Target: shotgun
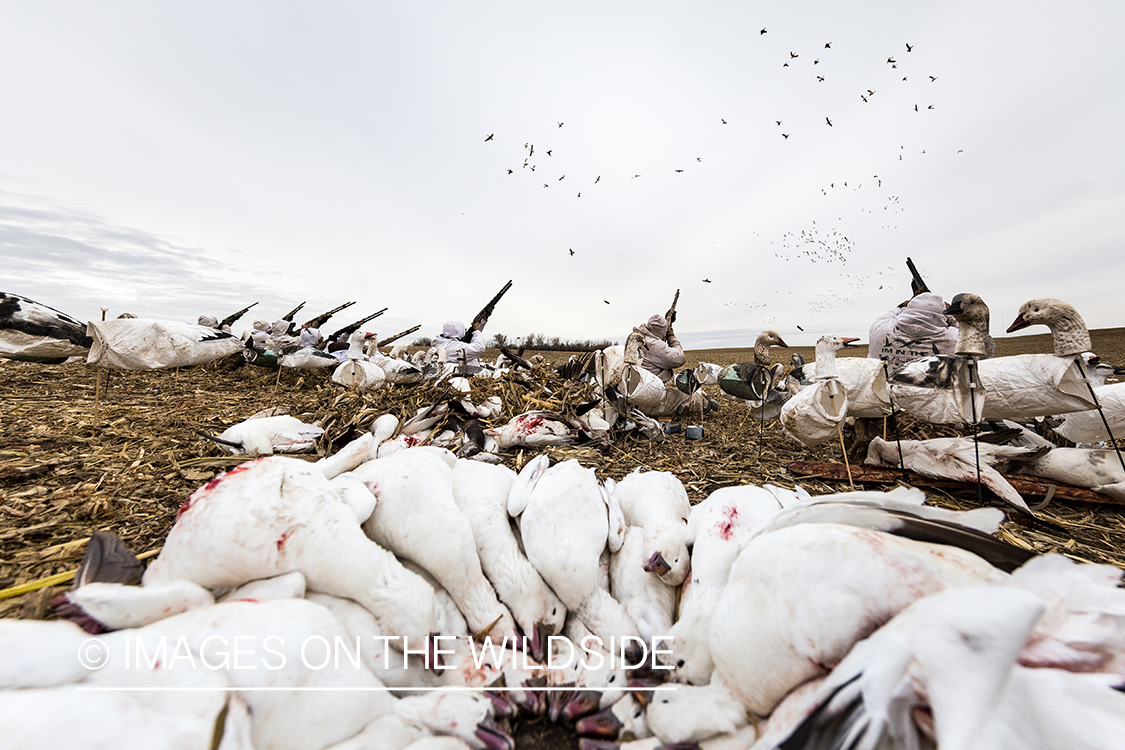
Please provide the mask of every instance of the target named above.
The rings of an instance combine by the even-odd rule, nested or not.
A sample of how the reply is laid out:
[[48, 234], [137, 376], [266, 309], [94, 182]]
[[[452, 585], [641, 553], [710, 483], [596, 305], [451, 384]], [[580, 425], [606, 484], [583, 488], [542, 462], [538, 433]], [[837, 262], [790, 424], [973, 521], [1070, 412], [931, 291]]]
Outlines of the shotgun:
[[378, 311], [336, 331], [328, 338], [333, 341], [338, 340], [340, 335], [349, 336], [363, 325], [371, 320], [384, 314], [388, 308], [384, 308]]
[[306, 322], [303, 327], [320, 328], [331, 316], [340, 311], [355, 304], [355, 302], [351, 301], [343, 304], [331, 310], [313, 318]]
[[473, 319], [472, 324], [462, 337], [462, 341], [466, 343], [470, 343], [472, 336], [473, 329], [482, 331], [494, 309], [496, 305], [512, 286], [512, 282], [510, 279], [504, 286], [484, 307]]
[[220, 329], [226, 326], [231, 326], [241, 318], [247, 312], [253, 307], [259, 303], [256, 302], [228, 316], [221, 321], [218, 326]]

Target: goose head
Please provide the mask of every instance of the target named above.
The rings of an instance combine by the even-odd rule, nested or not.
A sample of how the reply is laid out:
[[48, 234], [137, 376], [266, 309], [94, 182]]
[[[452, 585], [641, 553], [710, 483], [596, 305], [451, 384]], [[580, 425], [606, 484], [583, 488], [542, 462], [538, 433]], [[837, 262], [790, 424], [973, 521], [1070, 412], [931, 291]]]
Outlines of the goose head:
[[815, 346], [816, 360], [816, 379], [822, 379], [838, 377], [835, 361], [836, 352], [849, 346], [860, 339], [852, 337], [842, 337], [831, 335], [824, 335], [819, 338]]
[[1049, 327], [1052, 333], [1054, 353], [1059, 356], [1070, 356], [1077, 355], [1092, 348], [1088, 331], [1082, 318], [1074, 307], [1060, 300], [1052, 298], [1041, 298], [1027, 301], [1021, 306], [1015, 319], [1007, 329], [1007, 334], [1034, 325], [1042, 324]]
[[954, 296], [951, 302], [943, 314], [952, 316], [959, 322], [959, 330], [955, 353], [966, 354], [992, 356], [995, 346], [989, 334], [990, 320], [989, 308], [979, 296], [971, 293], [961, 293]]
[[787, 347], [788, 346], [777, 331], [771, 330], [765, 330], [757, 337], [754, 349], [755, 351], [755, 362], [762, 366], [770, 366], [769, 347], [774, 346]]

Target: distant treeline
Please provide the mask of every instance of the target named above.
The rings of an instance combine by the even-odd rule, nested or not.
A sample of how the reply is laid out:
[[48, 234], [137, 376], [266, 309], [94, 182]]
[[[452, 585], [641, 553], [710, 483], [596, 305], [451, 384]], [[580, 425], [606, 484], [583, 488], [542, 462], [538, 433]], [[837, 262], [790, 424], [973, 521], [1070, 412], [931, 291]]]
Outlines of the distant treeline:
[[[548, 336], [536, 333], [532, 333], [522, 337], [511, 338], [502, 333], [497, 333], [487, 339], [489, 348], [506, 348], [515, 350], [523, 346], [526, 350], [549, 351], [593, 351], [615, 345], [617, 342], [608, 340], [598, 341], [587, 340], [579, 341], [563, 340], [558, 336]], [[411, 342], [411, 346], [422, 347], [430, 347], [432, 339], [428, 337], [421, 337]]]

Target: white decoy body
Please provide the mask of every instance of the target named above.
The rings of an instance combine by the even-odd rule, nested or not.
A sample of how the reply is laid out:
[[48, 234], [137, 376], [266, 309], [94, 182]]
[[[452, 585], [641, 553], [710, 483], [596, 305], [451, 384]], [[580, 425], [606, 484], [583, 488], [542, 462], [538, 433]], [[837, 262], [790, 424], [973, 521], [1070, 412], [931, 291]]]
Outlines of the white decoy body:
[[565, 606], [547, 585], [522, 551], [511, 527], [507, 510], [507, 502], [516, 474], [506, 467], [489, 465], [476, 461], [461, 459], [453, 466], [453, 495], [457, 505], [469, 520], [483, 571], [525, 635], [529, 636], [531, 653], [542, 659], [547, 637], [561, 633], [567, 611]]
[[133, 370], [145, 370], [199, 365], [239, 352], [244, 348], [242, 342], [230, 334], [209, 327], [172, 321], [150, 320], [135, 318], [119, 318], [111, 320], [87, 322], [87, 334], [92, 338], [86, 363], [103, 367]]
[[495, 592], [482, 572], [470, 521], [458, 508], [453, 496], [451, 466], [457, 459], [447, 450], [427, 447], [407, 450], [362, 465], [352, 473], [363, 481], [377, 498], [376, 510], [362, 526], [367, 535], [383, 546], [425, 568], [453, 598], [474, 633], [491, 633], [494, 640], [516, 635], [515, 624], [509, 611], [497, 598]]
[[354, 388], [361, 391], [369, 390], [380, 387], [386, 382], [386, 374], [382, 367], [370, 360], [362, 350], [367, 336], [362, 332], [357, 330], [349, 336], [349, 348], [347, 352], [345, 361], [337, 366], [331, 377], [332, 381], [348, 388]]
[[900, 538], [891, 534], [835, 524], [802, 524], [755, 536], [740, 553], [732, 567], [711, 624], [711, 647], [716, 677], [726, 683], [748, 709], [765, 716], [792, 688], [831, 669], [848, 653], [852, 645], [916, 599], [946, 588], [999, 580], [1003, 574], [976, 555], [957, 548]]
[[840, 425], [848, 414], [850, 402], [847, 389], [842, 382], [837, 371], [836, 352], [857, 339], [824, 335], [816, 343], [816, 378], [814, 383], [802, 389], [784, 403], [780, 415], [781, 424], [788, 435], [808, 447], [813, 447], [823, 444], [837, 435]]
[[[833, 354], [834, 375], [847, 393], [850, 416], [873, 418], [890, 414], [890, 398], [885, 369], [881, 360], [855, 356], [836, 358]], [[794, 369], [785, 380], [785, 388], [794, 395], [816, 384], [825, 370], [822, 355], [818, 353], [815, 362]], [[859, 339], [847, 338], [848, 344]]]
[[623, 520], [611, 539], [610, 508], [619, 508], [595, 477], [592, 469], [585, 469], [575, 459], [560, 463], [548, 469], [549, 456], [542, 455], [528, 463], [521, 472], [509, 496], [508, 513], [518, 517], [524, 549], [529, 560], [563, 603], [607, 644], [611, 636], [637, 635], [636, 626], [620, 604], [599, 583], [600, 568], [599, 561], [608, 541], [611, 552], [620, 549], [624, 535]]
[[92, 343], [91, 339], [86, 333], [86, 326], [76, 319], [62, 312], [19, 295], [0, 292], [0, 356], [20, 359], [61, 358], [86, 355]]
[[[1071, 305], [1056, 299], [1045, 298], [1030, 301], [1022, 305], [1016, 319], [1008, 329], [1008, 333], [1036, 324], [1046, 325], [1051, 328], [1054, 354], [1029, 354], [983, 359], [977, 363], [980, 387], [983, 391], [983, 407], [977, 412], [983, 420], [1022, 419], [1088, 410], [1095, 407], [1085, 379], [1085, 366], [1080, 359], [1081, 354], [1090, 349], [1090, 338], [1083, 319]], [[948, 370], [940, 368], [933, 357], [915, 363], [917, 372], [905, 368], [894, 376], [894, 381], [927, 388], [952, 388], [956, 381]], [[931, 421], [958, 422], [971, 420], [966, 407], [950, 413], [928, 412], [923, 416]]]
[[298, 418], [288, 415], [252, 417], [225, 430], [219, 437], [221, 447], [231, 454], [266, 455], [273, 453], [296, 453], [311, 452], [315, 446], [315, 441], [321, 437], [324, 431], [321, 427], [304, 423]]
[[780, 510], [781, 505], [773, 494], [763, 488], [748, 486], [722, 488], [713, 492], [702, 502], [692, 508], [689, 523], [689, 531], [693, 540], [690, 581], [684, 586], [680, 603], [679, 618], [668, 632], [673, 638], [667, 646], [673, 652], [669, 655], [660, 655], [657, 661], [666, 666], [674, 666], [673, 680], [699, 685], [709, 683], [714, 667], [710, 644], [710, 628], [712, 618], [731, 566], [754, 528]]
[[655, 574], [668, 586], [679, 586], [688, 575], [690, 561], [688, 547], [688, 518], [691, 508], [687, 493], [679, 479], [669, 472], [642, 472], [637, 469], [615, 484], [613, 494], [623, 513], [625, 525], [644, 528], [646, 537], [645, 548], [647, 553], [642, 562], [645, 570]]
[[332, 354], [310, 347], [304, 347], [282, 355], [278, 360], [278, 365], [283, 368], [296, 369], [318, 369], [338, 366], [339, 360]]
[[149, 566], [144, 575], [145, 586], [176, 580], [189, 580], [214, 591], [232, 588], [253, 580], [301, 571], [311, 589], [355, 600], [374, 613], [387, 633], [407, 637], [415, 644], [430, 643], [429, 636], [441, 632], [441, 618], [431, 585], [405, 569], [395, 556], [365, 536], [355, 514], [313, 464], [293, 459], [273, 457], [246, 463], [214, 479], [195, 492], [182, 507], [158, 557]]

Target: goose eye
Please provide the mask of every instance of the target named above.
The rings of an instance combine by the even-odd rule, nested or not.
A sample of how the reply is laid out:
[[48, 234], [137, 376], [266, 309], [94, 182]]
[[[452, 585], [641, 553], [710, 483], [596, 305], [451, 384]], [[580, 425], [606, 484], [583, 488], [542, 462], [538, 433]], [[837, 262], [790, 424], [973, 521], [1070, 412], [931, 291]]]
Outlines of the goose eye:
[[615, 679], [616, 675], [611, 675], [608, 679], [607, 681], [609, 682], [613, 682]]
[[677, 661], [677, 667], [681, 668], [685, 665], [685, 660], [681, 659]]
[[678, 563], [678, 558], [675, 558], [674, 561], [674, 563]]
[[662, 699], [661, 703], [662, 702], [664, 704], [668, 704], [669, 702], [669, 700], [667, 699]]

